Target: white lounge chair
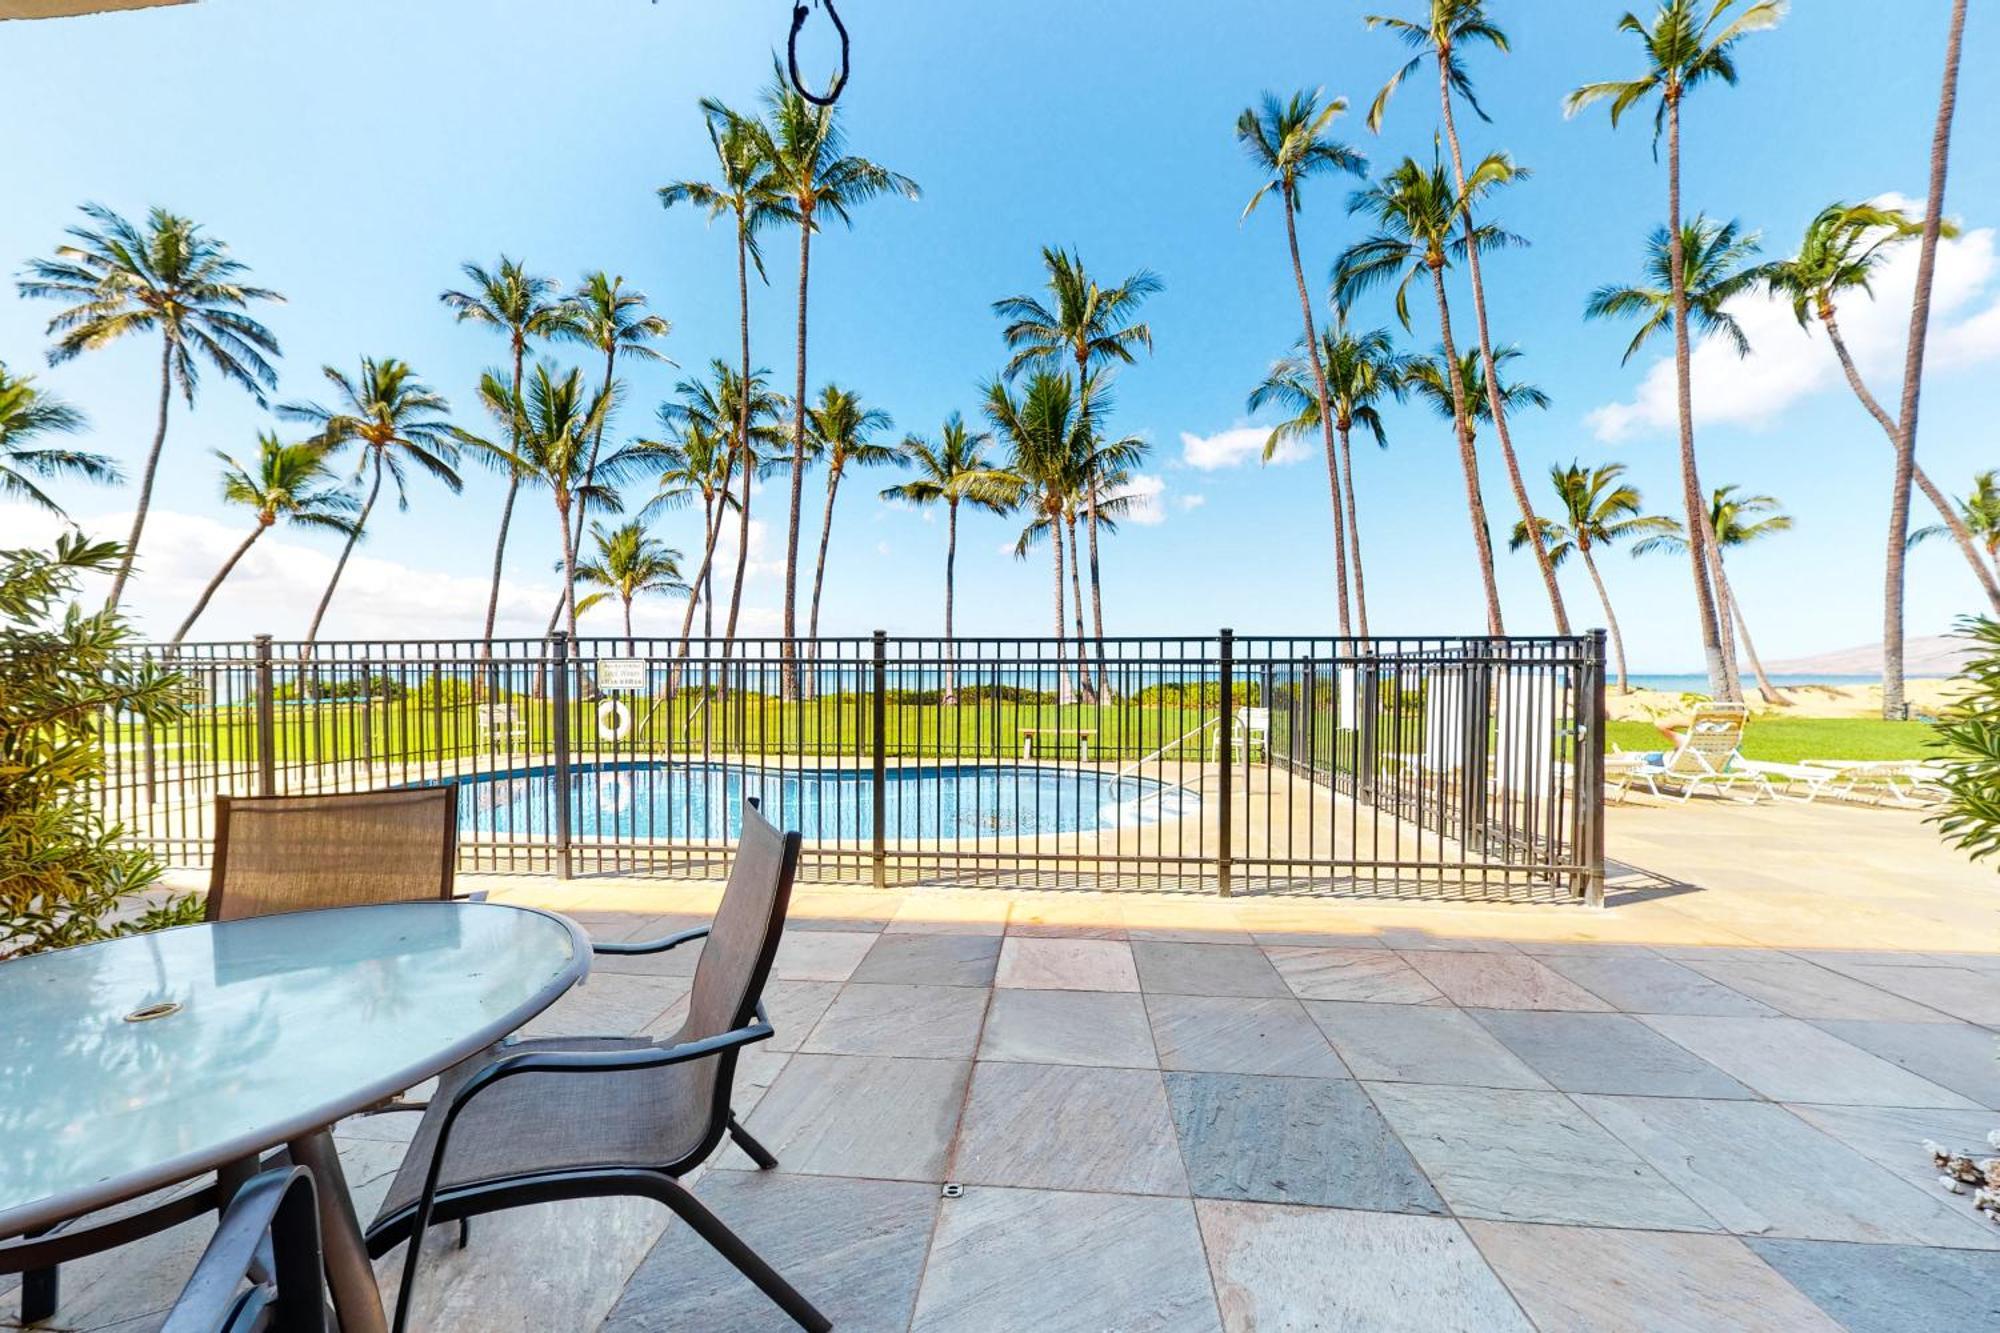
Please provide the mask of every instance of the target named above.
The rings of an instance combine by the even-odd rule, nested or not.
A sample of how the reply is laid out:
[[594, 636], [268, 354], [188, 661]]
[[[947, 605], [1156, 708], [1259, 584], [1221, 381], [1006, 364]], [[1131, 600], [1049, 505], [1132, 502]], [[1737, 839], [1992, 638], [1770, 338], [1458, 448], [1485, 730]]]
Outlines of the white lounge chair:
[[[1232, 719], [1230, 750], [1232, 759], [1240, 754], [1247, 758], [1253, 757], [1253, 752], [1261, 751], [1265, 756], [1269, 754], [1268, 734], [1270, 713], [1268, 708], [1246, 707], [1235, 710]], [[1221, 758], [1221, 735], [1218, 727], [1214, 746], [1217, 759]]]
[[1748, 715], [1747, 707], [1741, 704], [1711, 703], [1699, 705], [1673, 751], [1636, 754], [1619, 751], [1606, 755], [1606, 780], [1620, 804], [1634, 786], [1642, 786], [1657, 799], [1676, 798], [1683, 803], [1704, 789], [1717, 796], [1731, 795], [1738, 784], [1750, 785], [1759, 794], [1776, 799], [1777, 793], [1767, 778], [1751, 769], [1738, 753]]
[[1827, 775], [1827, 790], [1844, 797], [1908, 808], [1928, 808], [1946, 799], [1950, 793], [1943, 783], [1946, 771], [1942, 765], [1929, 761], [1856, 761], [1813, 759], [1803, 761], [1801, 766]]

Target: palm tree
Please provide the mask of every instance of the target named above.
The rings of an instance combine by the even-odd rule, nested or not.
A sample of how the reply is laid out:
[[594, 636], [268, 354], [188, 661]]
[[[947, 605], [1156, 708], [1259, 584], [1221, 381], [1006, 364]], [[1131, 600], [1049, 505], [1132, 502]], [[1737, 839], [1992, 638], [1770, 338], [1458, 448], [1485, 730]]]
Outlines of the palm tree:
[[[1456, 190], [1462, 198], [1468, 197], [1468, 179], [1454, 115], [1454, 93], [1463, 97], [1482, 120], [1487, 118], [1477, 102], [1469, 75], [1458, 58], [1460, 50], [1481, 42], [1504, 54], [1510, 49], [1506, 34], [1485, 15], [1483, 0], [1428, 0], [1426, 17], [1420, 21], [1371, 14], [1365, 21], [1369, 28], [1386, 27], [1417, 53], [1384, 86], [1371, 106], [1367, 124], [1379, 133], [1388, 100], [1402, 79], [1415, 71], [1428, 55], [1436, 64], [1443, 135], [1449, 148]], [[1569, 634], [1568, 618], [1552, 561], [1533, 522], [1533, 509], [1513, 445], [1504, 404], [1497, 396], [1488, 402], [1500, 451], [1550, 603], [1557, 634]], [[1466, 238], [1465, 256], [1479, 348], [1489, 389], [1497, 384], [1483, 279], [1470, 199], [1461, 219]]]
[[1910, 490], [1914, 469], [1920, 392], [1938, 244], [1942, 233], [1945, 186], [1966, 10], [1965, 0], [1953, 0], [1938, 110], [1932, 136], [1926, 210], [1906, 350], [1885, 576], [1883, 717], [1897, 720], [1908, 714], [1903, 696], [1904, 568]]
[[[1747, 356], [1751, 349], [1739, 323], [1726, 307], [1733, 298], [1750, 291], [1761, 281], [1762, 268], [1752, 262], [1760, 247], [1759, 234], [1741, 232], [1736, 222], [1719, 223], [1699, 214], [1682, 224], [1678, 250], [1682, 256], [1681, 307], [1676, 306], [1672, 264], [1676, 247], [1663, 226], [1649, 235], [1645, 268], [1650, 285], [1623, 287], [1611, 283], [1596, 289], [1586, 301], [1586, 318], [1638, 317], [1640, 324], [1623, 356], [1626, 362], [1657, 333], [1675, 327], [1674, 310], [1685, 307], [1691, 324], [1707, 337], [1719, 338], [1731, 344], [1739, 356]], [[1740, 697], [1741, 690], [1731, 617], [1720, 608], [1717, 628], [1721, 649], [1725, 697]], [[1727, 600], [1727, 592], [1719, 587], [1726, 579], [1717, 546], [1703, 533], [1709, 585], [1715, 589], [1718, 602]]]
[[[1091, 422], [1087, 448], [1078, 461], [1079, 504], [1085, 526], [1093, 617], [1093, 639], [1096, 667], [1095, 698], [1107, 698], [1109, 689], [1101, 607], [1100, 533], [1115, 533], [1116, 527], [1109, 519], [1129, 513], [1134, 502], [1129, 491], [1135, 470], [1143, 463], [1152, 445], [1138, 434], [1112, 439], [1100, 433], [1099, 427], [1110, 410], [1108, 395], [1097, 389], [1079, 405]], [[1077, 568], [1075, 533], [1072, 523], [1072, 569]], [[1079, 593], [1077, 607], [1080, 621], [1082, 601]]]
[[881, 491], [882, 499], [905, 502], [920, 508], [942, 503], [947, 513], [947, 544], [945, 567], [943, 704], [955, 704], [954, 599], [957, 525], [960, 506], [965, 503], [999, 516], [1011, 512], [1020, 487], [1012, 475], [995, 466], [984, 452], [993, 442], [990, 432], [970, 430], [956, 410], [945, 418], [935, 444], [914, 434], [906, 436], [900, 448], [904, 465], [915, 472], [911, 479]]
[[576, 543], [574, 539], [574, 512], [583, 499], [613, 514], [623, 509], [614, 485], [647, 464], [658, 464], [658, 455], [644, 443], [631, 444], [599, 457], [593, 477], [589, 462], [590, 445], [614, 405], [616, 390], [588, 392], [582, 370], [574, 368], [560, 374], [546, 362], [538, 362], [527, 376], [523, 397], [509, 405], [506, 386], [490, 371], [481, 383], [481, 396], [498, 415], [512, 409], [521, 423], [517, 450], [508, 461], [524, 484], [548, 489], [555, 504], [563, 568], [565, 626], [573, 639], [576, 634]]
[[88, 424], [83, 412], [44, 390], [36, 389], [33, 376], [14, 376], [0, 362], [0, 496], [22, 500], [64, 518], [63, 509], [36, 484], [36, 480], [71, 478], [111, 485], [123, 480], [115, 464], [106, 456], [40, 443], [40, 436], [77, 433]]
[[1010, 454], [1007, 470], [1018, 482], [1019, 496], [1031, 519], [1014, 546], [1017, 557], [1025, 559], [1033, 542], [1050, 536], [1053, 566], [1052, 604], [1059, 701], [1066, 703], [1075, 698], [1075, 682], [1065, 658], [1063, 516], [1075, 492], [1075, 459], [1089, 449], [1090, 422], [1067, 375], [1044, 370], [1032, 373], [1019, 399], [1003, 379], [997, 378], [986, 385], [984, 410], [999, 437], [1007, 444]]
[[[1766, 268], [1752, 262], [1760, 249], [1760, 233], [1742, 231], [1737, 221], [1717, 222], [1699, 214], [1682, 225], [1680, 250], [1684, 257], [1683, 289], [1690, 321], [1705, 336], [1720, 338], [1730, 343], [1740, 358], [1752, 350], [1739, 322], [1726, 305], [1766, 280]], [[1654, 336], [1673, 327], [1675, 304], [1671, 268], [1673, 245], [1663, 225], [1649, 234], [1642, 285], [1604, 284], [1593, 291], [1586, 301], [1585, 318], [1637, 318], [1640, 322], [1620, 361], [1628, 363]]]
[[807, 456], [806, 415], [808, 304], [811, 241], [824, 214], [852, 226], [851, 210], [860, 203], [893, 192], [914, 200], [921, 195], [916, 182], [866, 159], [848, 154], [834, 105], [817, 105], [803, 96], [780, 69], [774, 68], [774, 82], [765, 95], [768, 120], [753, 123], [758, 155], [766, 165], [771, 190], [785, 199], [799, 232], [795, 385], [792, 397], [792, 450], [782, 630], [785, 691], [795, 695], [797, 686], [794, 648], [802, 486]]
[[80, 208], [91, 224], [73, 226], [50, 258], [29, 260], [27, 277], [16, 283], [21, 296], [75, 302], [49, 320], [46, 331], [57, 340], [48, 357], [52, 366], [134, 334], [158, 333], [161, 340], [160, 379], [156, 427], [143, 472], [133, 521], [107, 600], [107, 609], [117, 608], [137, 556], [168, 427], [172, 389], [177, 385], [192, 410], [203, 360], [262, 404], [278, 378], [270, 360], [281, 354], [275, 335], [245, 312], [253, 301], [283, 302], [279, 293], [241, 281], [249, 269], [196, 223], [155, 206], [142, 228], [104, 206], [89, 202]]
[[445, 418], [449, 403], [420, 380], [410, 366], [392, 357], [363, 357], [354, 377], [330, 365], [322, 366], [323, 377], [336, 389], [338, 405], [330, 409], [311, 402], [281, 405], [277, 414], [319, 427], [309, 442], [332, 456], [352, 445], [362, 450], [355, 476], [370, 475], [370, 486], [306, 633], [300, 660], [309, 659], [321, 624], [356, 543], [360, 539], [382, 489], [385, 474], [394, 481], [399, 509], [408, 510], [407, 469], [412, 465], [436, 478], [455, 494], [463, 489], [457, 467], [461, 437]]
[[1333, 520], [1338, 625], [1343, 637], [1350, 632], [1347, 556], [1348, 540], [1342, 513], [1342, 491], [1329, 395], [1297, 240], [1296, 216], [1302, 204], [1300, 186], [1311, 177], [1337, 171], [1361, 177], [1366, 171], [1366, 159], [1348, 146], [1328, 136], [1327, 128], [1347, 108], [1345, 98], [1335, 98], [1321, 105], [1319, 92], [1297, 92], [1282, 102], [1275, 94], [1265, 93], [1259, 108], [1247, 108], [1238, 117], [1235, 133], [1247, 156], [1265, 178], [1244, 208], [1246, 219], [1266, 194], [1276, 191], [1283, 206], [1289, 254], [1300, 306], [1303, 330], [1301, 342], [1311, 369], [1328, 471]]
[[[1470, 404], [1468, 432], [1476, 437], [1478, 423], [1491, 421], [1489, 388], [1480, 355], [1471, 348], [1458, 356], [1455, 386], [1447, 375], [1444, 350], [1441, 346], [1430, 355], [1408, 358], [1402, 369], [1403, 388], [1426, 404], [1442, 419], [1451, 420], [1455, 399]], [[1510, 382], [1503, 378], [1496, 395], [1508, 406], [1547, 409], [1552, 399], [1534, 384]], [[1508, 345], [1495, 349], [1496, 368], [1505, 368], [1524, 355], [1517, 347]]]
[[[1351, 196], [1349, 213], [1370, 215], [1379, 228], [1373, 235], [1347, 248], [1337, 259], [1334, 271], [1335, 300], [1347, 309], [1362, 292], [1395, 279], [1395, 309], [1406, 330], [1411, 327], [1407, 292], [1421, 272], [1430, 276], [1440, 324], [1442, 356], [1446, 364], [1459, 365], [1443, 273], [1453, 255], [1473, 246], [1493, 247], [1517, 240], [1494, 224], [1481, 224], [1463, 240], [1456, 235], [1464, 201], [1437, 160], [1427, 169], [1408, 157], [1374, 185]], [[1505, 634], [1488, 523], [1480, 485], [1472, 412], [1463, 375], [1440, 375], [1440, 387], [1448, 390], [1487, 612], [1488, 634]], [[1469, 176], [1469, 189], [1476, 197], [1520, 174], [1507, 157], [1494, 153], [1481, 161]]]
[[633, 652], [632, 606], [635, 599], [646, 594], [692, 596], [690, 585], [682, 578], [680, 567], [681, 554], [647, 535], [641, 521], [633, 521], [607, 531], [600, 522], [592, 524], [592, 536], [598, 550], [594, 559], [577, 561], [574, 574], [578, 582], [604, 590], [583, 598], [576, 606], [580, 614], [608, 597], [616, 597], [621, 604], [627, 652]]
[[[1712, 494], [1706, 522], [1716, 535], [1717, 550], [1725, 552], [1791, 529], [1793, 519], [1778, 510], [1779, 501], [1767, 495], [1736, 496], [1736, 484], [1717, 487]], [[1726, 578], [1716, 584], [1723, 615], [1732, 617], [1765, 702], [1783, 705], [1789, 701], [1769, 679], [1752, 642], [1740, 603]], [[1687, 547], [1685, 529], [1675, 522], [1635, 544], [1632, 553], [1636, 558], [1659, 551], [1680, 555]]]
[[698, 498], [702, 508], [704, 559], [693, 585], [694, 595], [703, 608], [705, 637], [713, 637], [713, 552], [716, 536], [730, 508], [737, 503], [727, 486], [734, 459], [728, 435], [699, 422], [682, 423], [669, 404], [662, 404], [656, 415], [661, 431], [659, 438], [638, 441], [656, 453], [659, 463], [656, 492], [642, 511], [641, 518], [658, 509], [676, 508]]
[[[1957, 528], [1970, 534], [1980, 545], [1996, 571], [2000, 571], [2000, 474], [1990, 470], [1976, 474], [1972, 493], [1960, 501], [1953, 516], [1957, 521]], [[1936, 538], [1956, 535], [1953, 529], [1944, 524], [1936, 524], [1915, 530], [1910, 534], [1909, 545], [1914, 546]]]
[[[453, 311], [458, 322], [483, 324], [506, 332], [511, 365], [511, 402], [521, 401], [524, 359], [530, 339], [557, 340], [577, 337], [577, 312], [553, 278], [528, 273], [524, 264], [502, 255], [491, 272], [469, 261], [460, 267], [469, 284], [468, 290], [448, 290], [440, 294], [440, 301]], [[510, 467], [495, 548], [489, 596], [482, 637], [482, 656], [490, 655], [511, 516], [521, 479]], [[509, 454], [518, 453], [521, 425], [517, 419], [504, 419]]]
[[[744, 483], [736, 502], [739, 521], [739, 539], [730, 608], [724, 631], [724, 656], [726, 660], [736, 632], [747, 565], [750, 531], [750, 482], [774, 469], [769, 457], [779, 443], [777, 420], [783, 411], [783, 400], [765, 387], [767, 371], [754, 370], [745, 393], [743, 379], [719, 357], [711, 361], [707, 380], [690, 377], [676, 383], [676, 398], [661, 405], [658, 416], [663, 426], [684, 441], [703, 433], [730, 439], [735, 423], [748, 421], [748, 450], [732, 444], [730, 464], [740, 464]], [[700, 587], [712, 577], [714, 542], [712, 533], [694, 582]], [[685, 657], [692, 626], [694, 602], [689, 601], [678, 651]], [[726, 489], [729, 474], [726, 466], [723, 481]]]
[[[1800, 326], [1809, 330], [1814, 319], [1822, 325], [1851, 390], [1884, 432], [1893, 451], [1898, 444], [1899, 428], [1862, 379], [1838, 324], [1837, 303], [1850, 291], [1872, 296], [1872, 273], [1892, 248], [1920, 235], [1923, 226], [1899, 210], [1872, 204], [1834, 203], [1820, 211], [1808, 225], [1796, 257], [1766, 264], [1759, 272], [1771, 291], [1789, 300]], [[1944, 524], [1935, 531], [1951, 536], [1979, 580], [1996, 612], [2000, 612], [2000, 581], [1979, 554], [1974, 537], [1947, 496], [1919, 465], [1912, 464], [1912, 480], [1937, 510]], [[1959, 229], [1947, 220], [1941, 227], [1941, 236], [1956, 236]]]
[[891, 415], [878, 408], [865, 408], [857, 394], [828, 383], [822, 390], [818, 404], [807, 411], [810, 455], [825, 462], [827, 469], [826, 498], [811, 598], [807, 638], [816, 641], [824, 573], [839, 485], [847, 468], [880, 466], [897, 462], [901, 456], [896, 447], [869, 438], [893, 427]]
[[[1150, 325], [1132, 322], [1139, 304], [1164, 288], [1161, 279], [1149, 270], [1138, 270], [1113, 287], [1103, 288], [1089, 276], [1078, 254], [1044, 246], [1042, 254], [1052, 308], [1030, 293], [1008, 297], [994, 303], [994, 312], [1009, 322], [1002, 335], [1013, 353], [1005, 373], [1011, 378], [1028, 367], [1055, 368], [1066, 359], [1074, 365], [1079, 385], [1088, 384], [1092, 367], [1108, 363], [1133, 364], [1135, 348], [1153, 349]], [[1091, 556], [1090, 577], [1093, 630], [1098, 656], [1100, 694], [1104, 684], [1101, 578], [1097, 559], [1100, 493], [1094, 484], [1085, 494], [1085, 512]]]
[[350, 534], [359, 501], [336, 482], [323, 445], [283, 442], [271, 431], [259, 434], [257, 459], [251, 467], [218, 450], [214, 455], [226, 465], [221, 490], [223, 503], [249, 508], [256, 517], [251, 531], [222, 564], [171, 639], [174, 646], [181, 644], [214, 595], [259, 538], [282, 519], [293, 526]]
[[1708, 513], [1696, 461], [1692, 423], [1691, 348], [1681, 196], [1681, 110], [1687, 94], [1715, 80], [1732, 86], [1738, 78], [1731, 50], [1749, 33], [1774, 27], [1786, 12], [1785, 0], [1754, 0], [1738, 9], [1739, 0], [1663, 0], [1649, 24], [1627, 12], [1616, 26], [1641, 40], [1646, 70], [1636, 79], [1591, 83], [1575, 89], [1564, 99], [1564, 114], [1571, 116], [1597, 102], [1607, 102], [1614, 128], [1629, 108], [1657, 95], [1653, 140], [1656, 153], [1662, 135], [1667, 141], [1669, 271], [1672, 300], [1682, 497], [1692, 540], [1688, 548], [1697, 599], [1698, 618], [1711, 690], [1723, 699], [1739, 699], [1733, 655], [1724, 653], [1722, 628], [1726, 618], [1719, 615], [1709, 570], [1721, 566], [1709, 553]]
[[[1586, 470], [1574, 461], [1570, 466], [1553, 465], [1549, 473], [1558, 501], [1561, 519], [1538, 518], [1536, 522], [1549, 549], [1551, 561], [1559, 567], [1573, 551], [1580, 557], [1596, 589], [1612, 642], [1620, 694], [1631, 693], [1622, 634], [1593, 552], [1630, 537], [1646, 537], [1680, 530], [1671, 518], [1643, 515], [1640, 491], [1622, 480], [1626, 465], [1613, 463]], [[1517, 550], [1528, 543], [1528, 527], [1524, 521], [1515, 525], [1509, 548]]]
[[[768, 281], [756, 234], [771, 224], [792, 219], [789, 207], [776, 191], [757, 122], [728, 108], [717, 99], [706, 99], [700, 104], [719, 170], [717, 181], [682, 180], [660, 188], [657, 195], [665, 209], [685, 204], [706, 210], [710, 221], [725, 215], [733, 219], [739, 298], [739, 383], [752, 382], [748, 292], [748, 267], [754, 262], [760, 281]], [[723, 470], [723, 488], [726, 492], [732, 468], [742, 474], [742, 494], [738, 502], [742, 533], [732, 606], [740, 602], [753, 467], [749, 464], [752, 395], [742, 394], [735, 400], [738, 412], [734, 430], [725, 433], [731, 448]], [[705, 588], [705, 605], [712, 605], [711, 588], [713, 552], [721, 530], [720, 521], [708, 534], [697, 583]], [[693, 601], [681, 641], [681, 655], [686, 653]]]
[[[676, 364], [649, 343], [671, 334], [671, 322], [660, 316], [644, 312], [648, 300], [643, 292], [623, 290], [624, 279], [599, 270], [585, 275], [578, 287], [569, 297], [575, 338], [603, 353], [606, 359], [601, 392], [611, 395], [617, 361], [621, 355], [655, 363]], [[576, 528], [579, 536], [585, 523], [589, 484], [594, 482], [596, 461], [601, 450], [603, 429], [601, 422], [591, 442], [585, 490], [579, 497]], [[559, 603], [549, 618], [548, 629], [552, 631], [562, 608]]]
[[[1400, 401], [1405, 395], [1402, 377], [1408, 358], [1396, 352], [1388, 330], [1377, 329], [1357, 334], [1348, 327], [1343, 309], [1335, 308], [1335, 327], [1320, 334], [1320, 360], [1339, 447], [1346, 523], [1351, 550], [1357, 626], [1363, 640], [1370, 634], [1349, 432], [1358, 425], [1370, 431], [1379, 447], [1387, 447], [1386, 430], [1377, 405], [1390, 397]], [[1274, 363], [1267, 377], [1250, 395], [1247, 406], [1253, 412], [1273, 402], [1292, 415], [1273, 428], [1264, 448], [1264, 461], [1268, 463], [1285, 441], [1321, 432], [1319, 400], [1308, 357], [1296, 344], [1292, 353]]]

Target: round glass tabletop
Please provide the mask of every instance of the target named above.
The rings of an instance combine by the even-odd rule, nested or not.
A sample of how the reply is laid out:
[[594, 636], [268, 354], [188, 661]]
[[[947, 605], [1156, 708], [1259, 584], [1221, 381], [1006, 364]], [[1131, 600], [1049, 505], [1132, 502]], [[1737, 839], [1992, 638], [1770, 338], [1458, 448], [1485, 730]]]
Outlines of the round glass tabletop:
[[578, 928], [559, 917], [526, 908], [471, 902], [415, 902], [278, 915], [162, 931], [29, 957], [0, 966], [0, 1237], [10, 1236], [179, 1181], [317, 1129], [415, 1085], [512, 1031], [547, 1007], [583, 975], [591, 955]]

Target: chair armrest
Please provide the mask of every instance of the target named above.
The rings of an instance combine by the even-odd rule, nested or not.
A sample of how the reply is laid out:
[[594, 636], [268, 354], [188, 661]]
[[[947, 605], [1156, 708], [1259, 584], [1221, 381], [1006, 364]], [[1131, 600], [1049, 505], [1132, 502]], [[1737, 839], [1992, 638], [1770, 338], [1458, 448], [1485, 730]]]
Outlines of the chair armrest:
[[[243, 1312], [247, 1297], [265, 1304], [270, 1294], [258, 1288], [242, 1293], [243, 1280], [257, 1262], [262, 1246], [283, 1212], [311, 1234], [309, 1263], [315, 1270], [319, 1263], [316, 1229], [316, 1192], [311, 1172], [301, 1166], [262, 1173], [238, 1190], [164, 1324], [160, 1333], [204, 1333], [227, 1326]], [[301, 1308], [312, 1309], [321, 1299], [316, 1291], [280, 1290], [278, 1299], [300, 1303]]]
[[620, 942], [614, 941], [592, 943], [592, 954], [629, 956], [661, 953], [691, 941], [705, 938], [710, 932], [710, 926], [702, 926], [650, 941]]

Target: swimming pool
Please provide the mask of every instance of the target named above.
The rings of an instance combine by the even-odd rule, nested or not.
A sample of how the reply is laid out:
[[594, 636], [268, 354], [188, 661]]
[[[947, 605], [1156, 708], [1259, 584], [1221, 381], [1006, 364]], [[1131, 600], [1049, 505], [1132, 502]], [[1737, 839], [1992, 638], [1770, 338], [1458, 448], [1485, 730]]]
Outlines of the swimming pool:
[[[568, 786], [572, 837], [583, 839], [654, 840], [727, 840], [739, 835], [741, 801], [754, 796], [781, 827], [800, 829], [812, 841], [867, 841], [873, 837], [873, 783], [870, 771], [850, 768], [788, 769], [685, 761], [581, 765], [572, 769]], [[1199, 798], [1190, 790], [1144, 778], [1077, 768], [990, 764], [901, 766], [885, 771], [884, 826], [888, 840], [1018, 838], [1130, 828], [1181, 819], [1199, 809]], [[513, 837], [549, 835], [554, 829], [557, 780], [552, 766], [460, 777], [460, 832], [472, 836]]]

